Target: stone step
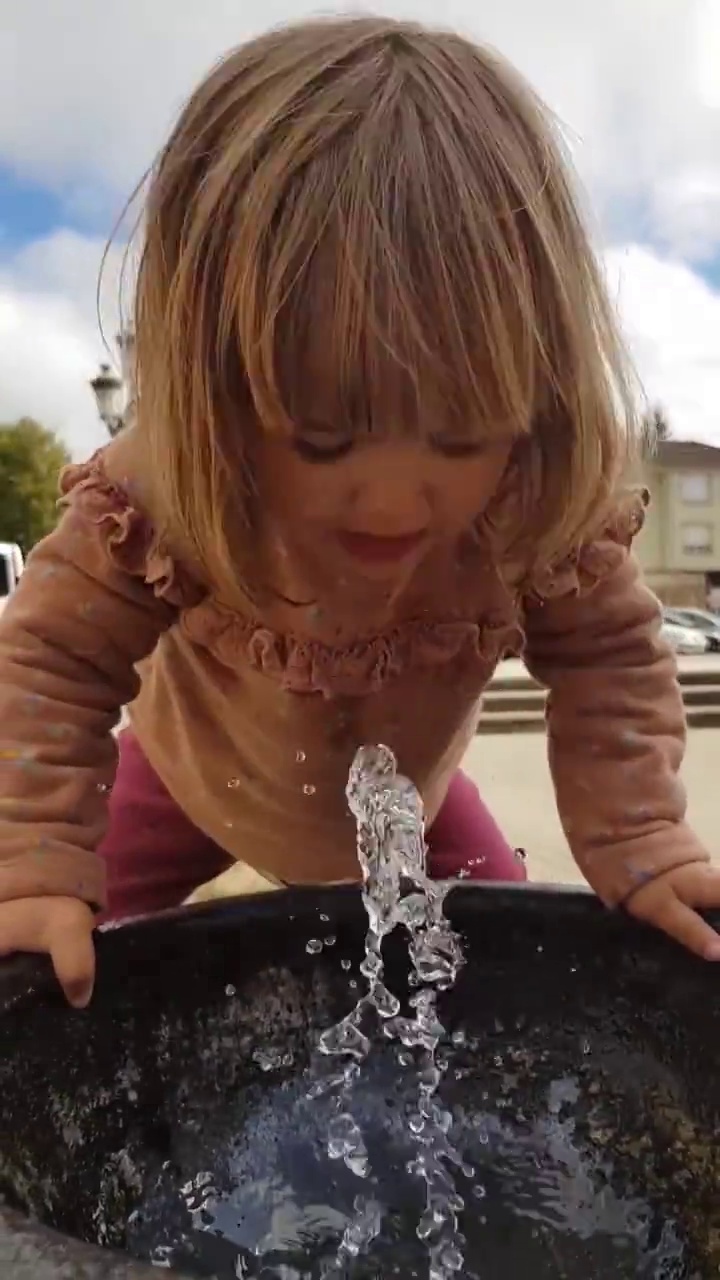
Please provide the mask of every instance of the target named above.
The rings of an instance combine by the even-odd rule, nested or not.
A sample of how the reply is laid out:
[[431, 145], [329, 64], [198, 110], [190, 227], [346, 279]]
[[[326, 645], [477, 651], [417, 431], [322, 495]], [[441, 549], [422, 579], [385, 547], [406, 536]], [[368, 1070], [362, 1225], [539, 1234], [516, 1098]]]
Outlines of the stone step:
[[[533, 710], [507, 711], [488, 711], [486, 704], [477, 727], [477, 733], [481, 735], [533, 732], [544, 731], [545, 725], [542, 704]], [[687, 720], [689, 728], [720, 728], [720, 702], [714, 705], [702, 704], [688, 707]]]
[[[491, 685], [486, 692], [484, 700], [484, 711], [489, 714], [514, 713], [532, 713], [541, 714], [545, 703], [546, 691], [538, 686], [509, 690], [500, 690]], [[720, 683], [706, 687], [683, 687], [683, 698], [686, 708], [699, 707], [720, 707]]]
[[[502, 665], [488, 686], [488, 692], [517, 692], [542, 691], [542, 686], [528, 675], [517, 676], [504, 674]], [[681, 687], [690, 689], [701, 688], [720, 688], [720, 670], [702, 669], [697, 671], [681, 669], [678, 677]]]

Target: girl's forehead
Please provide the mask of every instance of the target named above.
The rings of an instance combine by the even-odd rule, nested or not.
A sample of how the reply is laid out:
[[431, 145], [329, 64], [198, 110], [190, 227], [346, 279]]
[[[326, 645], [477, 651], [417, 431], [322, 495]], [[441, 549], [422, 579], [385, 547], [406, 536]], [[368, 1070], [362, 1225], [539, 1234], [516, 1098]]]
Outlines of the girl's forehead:
[[371, 328], [353, 344], [320, 315], [316, 324], [309, 324], [304, 333], [296, 330], [294, 340], [283, 341], [276, 367], [278, 391], [285, 411], [283, 433], [306, 430], [344, 435], [418, 439], [451, 434], [455, 439], [509, 439], [526, 429], [524, 423], [510, 421], [497, 393], [493, 394], [490, 375], [486, 380], [483, 407], [478, 402], [477, 389], [459, 378], [449, 379], [440, 359], [431, 352], [393, 350], [389, 342]]
[[[423, 247], [394, 224], [386, 210], [387, 234], [381, 234], [376, 225], [379, 215], [350, 221], [338, 212], [331, 227], [313, 242], [314, 220], [304, 230], [293, 267], [290, 256], [270, 247], [263, 299], [269, 313], [254, 330], [245, 324], [249, 352], [260, 336], [268, 395], [263, 394], [263, 420], [290, 430], [306, 420], [344, 431], [424, 436], [448, 432], [501, 439], [528, 426], [534, 389], [529, 316], [533, 298], [518, 298], [519, 277], [500, 289], [493, 277], [491, 246], [466, 227], [460, 249], [459, 230]], [[417, 193], [407, 191], [404, 204], [414, 209]], [[246, 302], [238, 289], [237, 304], [241, 310]]]

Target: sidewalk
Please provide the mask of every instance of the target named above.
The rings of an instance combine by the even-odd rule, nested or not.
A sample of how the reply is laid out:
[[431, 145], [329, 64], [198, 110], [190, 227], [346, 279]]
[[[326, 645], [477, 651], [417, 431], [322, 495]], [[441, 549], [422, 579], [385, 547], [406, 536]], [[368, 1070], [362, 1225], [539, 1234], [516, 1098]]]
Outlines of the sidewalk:
[[[533, 880], [572, 883], [583, 882], [569, 852], [558, 818], [546, 758], [546, 741], [543, 733], [518, 733], [477, 737], [471, 744], [464, 761], [464, 768], [480, 788], [483, 798], [511, 844], [527, 849], [530, 876]], [[714, 856], [720, 861], [720, 729], [691, 730], [683, 776], [689, 798], [689, 817], [697, 833]], [[709, 659], [683, 659], [692, 663], [703, 662]], [[720, 661], [716, 654], [713, 658], [720, 672]]]

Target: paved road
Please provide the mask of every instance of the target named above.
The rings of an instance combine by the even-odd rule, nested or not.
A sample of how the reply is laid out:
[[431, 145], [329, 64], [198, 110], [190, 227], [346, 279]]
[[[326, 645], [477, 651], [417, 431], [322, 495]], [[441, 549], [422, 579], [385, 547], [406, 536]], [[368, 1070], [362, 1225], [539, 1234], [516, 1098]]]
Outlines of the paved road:
[[[540, 733], [482, 735], [472, 742], [463, 765], [479, 786], [486, 802], [511, 843], [527, 850], [531, 877], [535, 880], [574, 883], [582, 880], [572, 859], [559, 823], [545, 755], [545, 737]], [[720, 729], [698, 729], [691, 731], [684, 771], [684, 780], [688, 792], [690, 820], [712, 854], [720, 861]]]

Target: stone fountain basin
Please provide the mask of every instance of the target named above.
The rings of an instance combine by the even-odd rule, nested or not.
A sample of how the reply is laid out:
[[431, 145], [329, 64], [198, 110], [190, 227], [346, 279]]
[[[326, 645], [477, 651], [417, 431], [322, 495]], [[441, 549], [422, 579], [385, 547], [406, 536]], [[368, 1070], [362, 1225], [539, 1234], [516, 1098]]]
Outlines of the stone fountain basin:
[[[348, 1012], [356, 1001], [366, 919], [357, 890], [297, 891], [188, 909], [125, 924], [98, 934], [98, 985], [89, 1011], [66, 1009], [43, 962], [19, 960], [0, 967], [0, 1160], [0, 1277], [11, 1280], [151, 1280], [160, 1261], [173, 1276], [315, 1278], [334, 1252], [359, 1190], [371, 1195], [383, 1208], [385, 1226], [369, 1255], [341, 1274], [355, 1277], [427, 1275], [426, 1255], [413, 1234], [423, 1197], [405, 1166], [414, 1151], [406, 1120], [415, 1096], [412, 1076], [381, 1036], [349, 1104], [366, 1136], [372, 1171], [367, 1184], [327, 1156], [325, 1140], [335, 1096], [306, 1097], [331, 1064], [314, 1051], [320, 1032]], [[447, 912], [464, 937], [467, 961], [455, 988], [442, 997], [448, 1067], [442, 1095], [455, 1120], [454, 1137], [475, 1175], [456, 1174], [467, 1246], [463, 1277], [532, 1280], [649, 1278], [703, 1280], [720, 1269], [720, 1005], [716, 971], [581, 892], [461, 886], [448, 896]], [[408, 968], [400, 938], [386, 945], [389, 986], [405, 991]]]

